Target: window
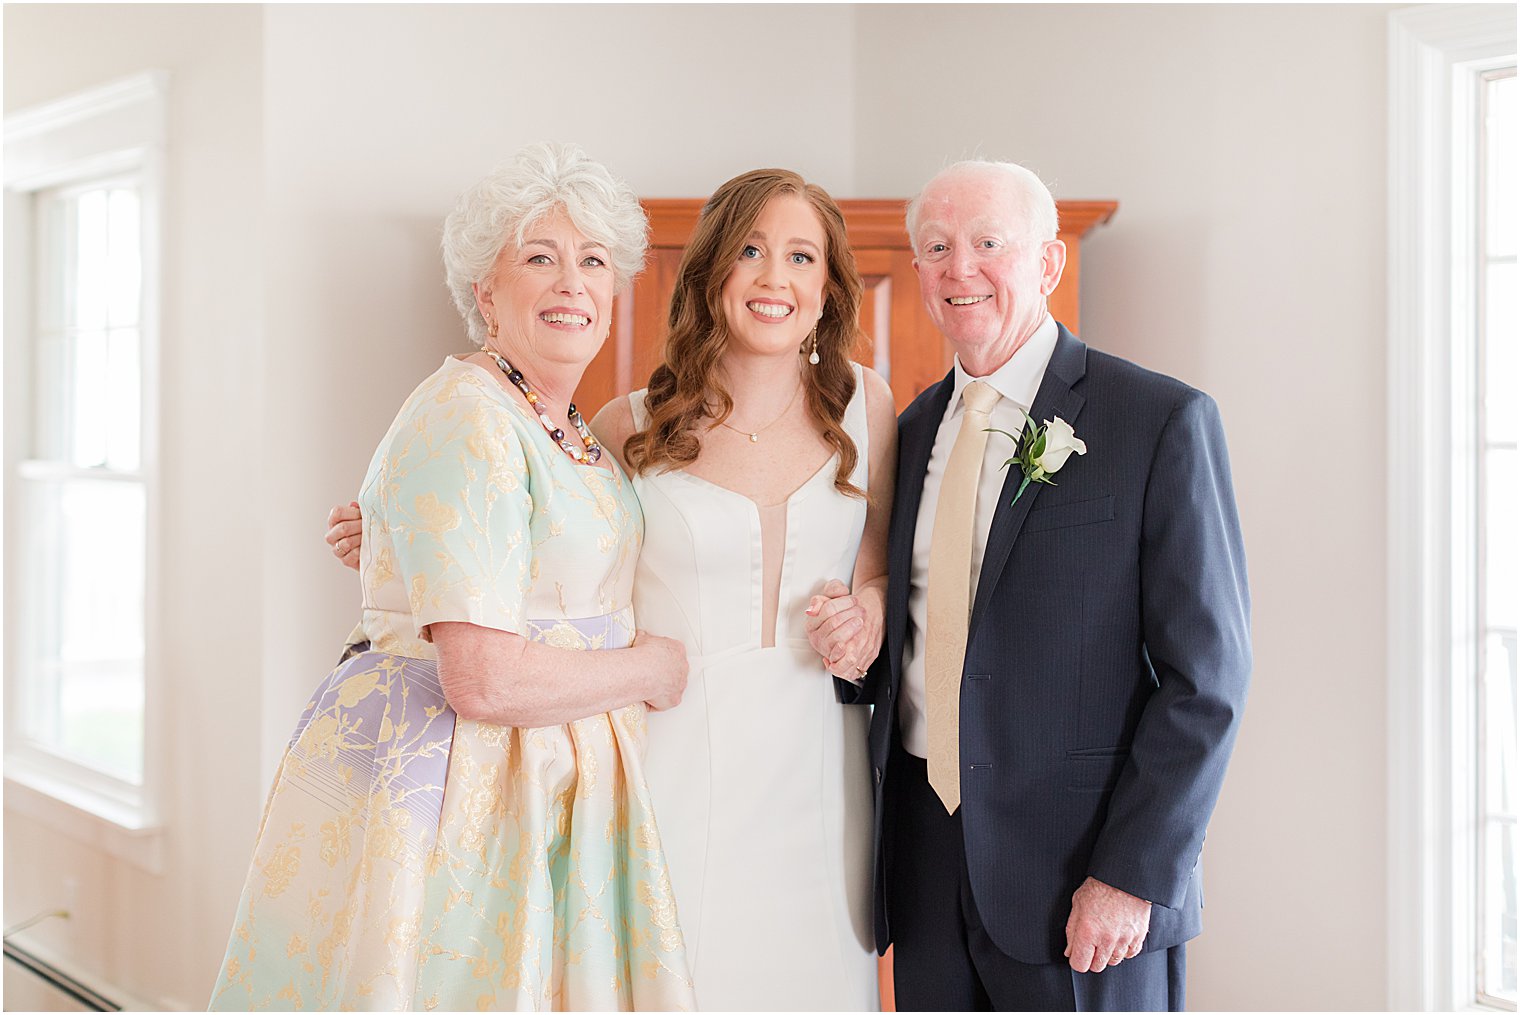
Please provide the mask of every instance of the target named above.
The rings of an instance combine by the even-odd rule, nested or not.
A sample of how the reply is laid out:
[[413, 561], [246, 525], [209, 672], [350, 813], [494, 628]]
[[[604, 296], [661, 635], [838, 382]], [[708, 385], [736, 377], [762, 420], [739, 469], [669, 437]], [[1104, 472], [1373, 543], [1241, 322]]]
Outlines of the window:
[[163, 76], [147, 75], [6, 119], [5, 237], [7, 306], [5, 320], [5, 614], [7, 807], [40, 794], [136, 833], [153, 824], [152, 672], [154, 646], [150, 567], [157, 489], [154, 471], [156, 248], [163, 100]]
[[1517, 146], [1516, 27], [1511, 6], [1458, 4], [1411, 7], [1390, 14], [1389, 443], [1389, 1006], [1415, 1010], [1510, 1009], [1516, 1006], [1516, 874], [1515, 870], [1516, 672], [1520, 482], [1517, 436], [1516, 204]]
[[1514, 1009], [1516, 1003], [1516, 749], [1517, 627], [1520, 623], [1520, 451], [1520, 413], [1515, 385], [1520, 373], [1520, 327], [1516, 249], [1517, 181], [1520, 175], [1517, 87], [1515, 66], [1480, 74], [1476, 81], [1479, 123], [1476, 165], [1479, 279], [1476, 320], [1477, 410], [1475, 547], [1464, 548], [1475, 557], [1478, 587], [1473, 633], [1479, 644], [1476, 681], [1478, 855], [1476, 867], [1477, 931], [1476, 991], [1479, 1002]]
[[20, 644], [18, 735], [40, 748], [134, 786], [142, 785], [146, 485], [141, 470], [141, 272], [140, 187], [136, 178], [120, 177], [35, 193], [34, 377], [30, 453], [18, 465], [18, 512], [26, 540], [20, 544], [22, 587], [28, 590], [30, 622], [16, 633]]

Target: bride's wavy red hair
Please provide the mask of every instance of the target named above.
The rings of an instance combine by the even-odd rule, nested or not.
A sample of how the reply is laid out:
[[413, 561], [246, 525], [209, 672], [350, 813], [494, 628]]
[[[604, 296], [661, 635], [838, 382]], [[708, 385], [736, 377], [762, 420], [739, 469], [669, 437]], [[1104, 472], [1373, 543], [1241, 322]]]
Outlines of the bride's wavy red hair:
[[861, 498], [866, 494], [849, 481], [858, 461], [858, 449], [843, 428], [843, 417], [856, 385], [850, 356], [859, 336], [858, 318], [863, 286], [848, 240], [842, 211], [826, 191], [787, 169], [757, 169], [725, 182], [706, 203], [680, 263], [671, 299], [663, 360], [651, 376], [646, 397], [649, 425], [631, 436], [624, 446], [626, 462], [637, 472], [663, 467], [678, 468], [692, 463], [701, 451], [698, 429], [704, 419], [726, 421], [733, 408], [733, 399], [722, 383], [718, 364], [731, 337], [722, 302], [723, 288], [766, 204], [779, 195], [800, 195], [811, 204], [825, 232], [827, 277], [823, 313], [817, 327], [818, 364], [802, 367], [807, 409], [839, 456], [834, 485], [843, 493]]

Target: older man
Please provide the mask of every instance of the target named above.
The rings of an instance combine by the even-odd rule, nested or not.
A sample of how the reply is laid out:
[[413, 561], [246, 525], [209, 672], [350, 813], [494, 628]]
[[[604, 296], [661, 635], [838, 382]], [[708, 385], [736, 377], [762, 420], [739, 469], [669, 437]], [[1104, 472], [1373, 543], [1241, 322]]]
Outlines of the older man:
[[[945, 169], [910, 204], [907, 222], [927, 310], [957, 353], [953, 371], [918, 397], [900, 417], [899, 470], [891, 535], [887, 645], [866, 686], [876, 703], [870, 738], [877, 785], [876, 936], [880, 950], [895, 942], [896, 998], [901, 1009], [1180, 1010], [1183, 1001], [1185, 945], [1201, 928], [1200, 849], [1234, 739], [1250, 673], [1249, 606], [1244, 557], [1220, 418], [1211, 398], [1184, 384], [1088, 347], [1050, 317], [1046, 305], [1066, 263], [1052, 196], [1033, 173], [1012, 164], [971, 162]], [[1017, 448], [1008, 434], [1024, 433], [1025, 411], [1048, 428], [1039, 447], [1032, 426]]]

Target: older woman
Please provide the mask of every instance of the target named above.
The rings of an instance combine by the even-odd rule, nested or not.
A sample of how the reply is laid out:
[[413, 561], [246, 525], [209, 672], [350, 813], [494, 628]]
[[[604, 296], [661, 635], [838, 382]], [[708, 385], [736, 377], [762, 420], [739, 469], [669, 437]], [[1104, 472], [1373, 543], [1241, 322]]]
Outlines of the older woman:
[[[633, 590], [641, 625], [681, 640], [692, 658], [692, 679], [682, 705], [651, 717], [648, 770], [700, 1006], [704, 1010], [875, 1010], [878, 1005], [870, 907], [871, 795], [864, 708], [843, 706], [881, 645], [896, 432], [892, 394], [883, 377], [851, 362], [862, 290], [839, 207], [825, 191], [784, 169], [745, 172], [719, 187], [704, 207], [677, 273], [664, 358], [646, 389], [611, 401], [592, 427], [632, 473], [648, 527]], [[339, 558], [351, 563], [367, 540], [352, 509], [334, 508], [328, 538]]]
[[672, 891], [642, 769], [645, 711], [678, 703], [687, 678], [679, 643], [634, 632], [630, 593], [642, 535], [642, 514], [627, 478], [602, 450], [571, 402], [576, 384], [608, 334], [613, 295], [642, 264], [646, 224], [632, 192], [573, 146], [527, 147], [466, 195], [445, 224], [444, 260], [453, 297], [480, 352], [447, 360], [409, 396], [374, 455], [359, 496], [364, 522], [361, 574], [367, 650], [344, 661], [318, 688], [301, 719], [271, 791], [213, 1008], [511, 1009], [690, 1009], [694, 1001]]

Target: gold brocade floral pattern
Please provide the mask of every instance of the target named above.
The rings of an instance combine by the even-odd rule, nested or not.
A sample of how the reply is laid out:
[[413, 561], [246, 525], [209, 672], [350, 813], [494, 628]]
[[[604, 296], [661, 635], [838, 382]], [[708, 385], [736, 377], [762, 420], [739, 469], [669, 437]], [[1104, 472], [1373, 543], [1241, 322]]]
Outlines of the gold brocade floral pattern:
[[324, 680], [306, 707], [271, 790], [212, 1008], [222, 1010], [689, 1010], [695, 1005], [674, 900], [643, 771], [645, 715], [641, 704], [555, 727], [519, 729], [457, 719], [443, 697], [426, 625], [459, 620], [511, 632], [569, 651], [625, 648], [632, 639], [631, 583], [643, 521], [626, 476], [571, 463], [487, 372], [451, 359], [409, 397], [377, 452], [364, 485], [363, 627], [372, 649], [347, 659]]

